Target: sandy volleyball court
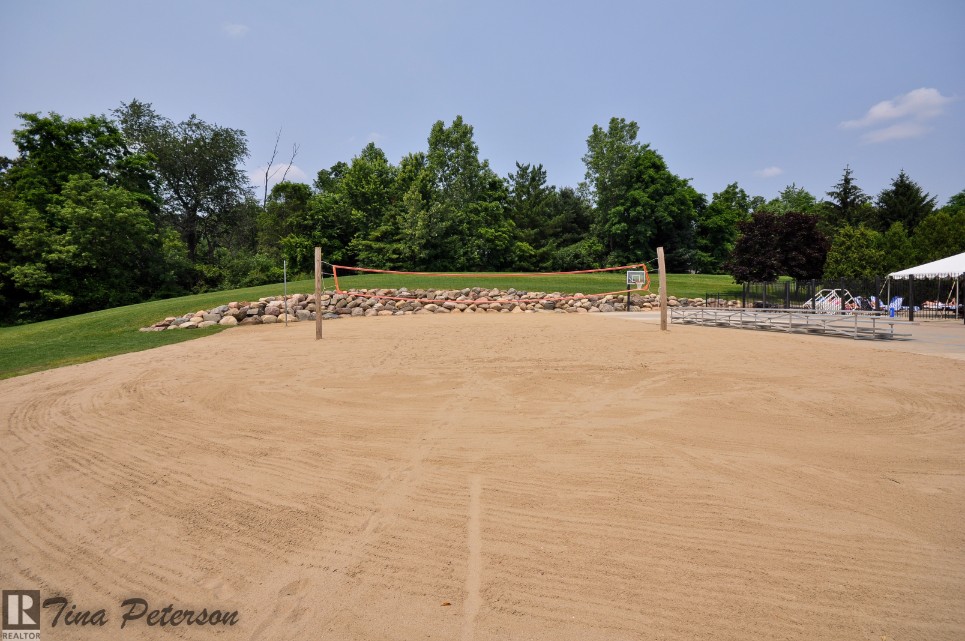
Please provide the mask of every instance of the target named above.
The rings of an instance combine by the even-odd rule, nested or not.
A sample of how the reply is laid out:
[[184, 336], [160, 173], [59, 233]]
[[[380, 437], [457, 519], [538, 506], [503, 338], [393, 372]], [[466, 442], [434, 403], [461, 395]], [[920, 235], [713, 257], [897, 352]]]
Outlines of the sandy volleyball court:
[[[962, 639], [965, 626], [965, 362], [835, 339], [676, 326], [662, 334], [655, 323], [577, 315], [481, 315], [351, 319], [326, 324], [324, 341], [314, 342], [314, 324], [233, 329], [205, 339], [0, 382], [0, 588], [40, 590], [42, 597], [63, 596], [79, 611], [105, 609], [103, 627], [52, 626], [53, 608], [42, 611], [43, 639], [779, 639]], [[120, 627], [128, 598], [141, 598], [153, 609], [238, 611], [236, 625], [147, 626], [147, 614]]]

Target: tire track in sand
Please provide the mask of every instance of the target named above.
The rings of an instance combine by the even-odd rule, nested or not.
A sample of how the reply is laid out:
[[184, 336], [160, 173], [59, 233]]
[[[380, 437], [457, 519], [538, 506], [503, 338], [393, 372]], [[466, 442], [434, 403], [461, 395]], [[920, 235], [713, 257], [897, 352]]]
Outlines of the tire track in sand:
[[[325, 574], [316, 573], [313, 581], [287, 581], [293, 576], [291, 567], [283, 566], [275, 576], [266, 581], [267, 585], [286, 584], [274, 594], [265, 594], [276, 603], [269, 616], [263, 618], [255, 627], [250, 639], [261, 639], [279, 621], [299, 622], [304, 618], [309, 598], [326, 603], [341, 594], [355, 594], [359, 588], [357, 577], [363, 574], [366, 562], [382, 553], [411, 502], [414, 494], [424, 481], [426, 462], [446, 436], [454, 415], [468, 391], [468, 377], [457, 371], [449, 371], [437, 376], [448, 381], [446, 395], [440, 398], [433, 414], [424, 428], [417, 430], [402, 450], [411, 453], [387, 470], [371, 491], [373, 501], [363, 519], [344, 536], [340, 543], [329, 549], [310, 554], [315, 565], [325, 569]], [[316, 616], [313, 624], [319, 629], [329, 628], [338, 616], [338, 611]]]
[[462, 641], [472, 641], [475, 630], [475, 621], [480, 609], [482, 601], [480, 592], [481, 578], [481, 566], [482, 544], [480, 520], [481, 485], [481, 477], [473, 474], [470, 478], [470, 488], [468, 525], [468, 548], [469, 552], [466, 583], [466, 599], [464, 605], [464, 618], [461, 636]]

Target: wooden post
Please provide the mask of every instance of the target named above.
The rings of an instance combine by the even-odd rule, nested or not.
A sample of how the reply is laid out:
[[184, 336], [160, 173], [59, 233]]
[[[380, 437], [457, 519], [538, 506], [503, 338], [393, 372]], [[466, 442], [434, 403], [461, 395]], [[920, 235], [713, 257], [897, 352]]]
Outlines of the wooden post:
[[658, 247], [657, 250], [659, 277], [659, 287], [660, 293], [659, 297], [660, 305], [660, 322], [661, 330], [667, 331], [667, 297], [666, 274], [663, 247]]
[[321, 302], [322, 288], [321, 284], [322, 270], [321, 247], [315, 247], [315, 294], [316, 316], [316, 340], [321, 339], [323, 335], [322, 331], [322, 307]]

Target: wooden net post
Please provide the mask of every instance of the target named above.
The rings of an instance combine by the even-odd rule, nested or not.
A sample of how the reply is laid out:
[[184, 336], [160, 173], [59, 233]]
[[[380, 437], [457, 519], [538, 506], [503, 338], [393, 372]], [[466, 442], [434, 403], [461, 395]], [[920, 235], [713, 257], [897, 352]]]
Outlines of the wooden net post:
[[667, 309], [668, 303], [664, 254], [664, 247], [658, 247], [657, 252], [659, 276], [659, 282], [660, 320], [661, 330], [665, 331], [668, 329], [667, 324]]
[[315, 296], [316, 318], [316, 340], [321, 339], [323, 335], [322, 331], [322, 306], [321, 302], [322, 288], [322, 260], [320, 247], [315, 247]]

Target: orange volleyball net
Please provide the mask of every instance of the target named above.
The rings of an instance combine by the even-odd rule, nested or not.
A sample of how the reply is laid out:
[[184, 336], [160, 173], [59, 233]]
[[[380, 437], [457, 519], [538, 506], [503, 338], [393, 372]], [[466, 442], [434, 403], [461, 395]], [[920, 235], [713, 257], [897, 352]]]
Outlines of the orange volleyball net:
[[650, 280], [646, 262], [603, 268], [569, 271], [541, 272], [438, 272], [389, 270], [325, 263], [327, 273], [333, 280], [336, 293], [365, 290], [368, 296], [400, 301], [431, 302], [437, 299], [437, 292], [460, 291], [467, 302], [498, 302], [501, 295], [511, 295], [514, 302], [560, 301], [591, 296], [623, 295], [628, 291], [649, 291]]

